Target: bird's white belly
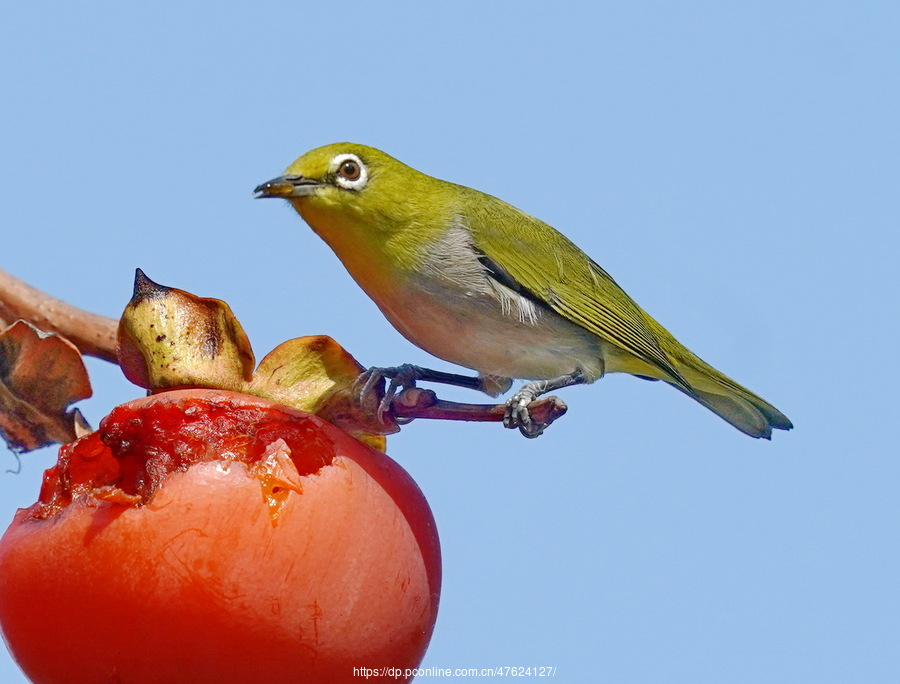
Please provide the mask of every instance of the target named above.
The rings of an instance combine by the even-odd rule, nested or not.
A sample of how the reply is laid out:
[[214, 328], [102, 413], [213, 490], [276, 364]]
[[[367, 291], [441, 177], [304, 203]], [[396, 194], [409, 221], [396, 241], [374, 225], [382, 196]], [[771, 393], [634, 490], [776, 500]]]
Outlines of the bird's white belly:
[[523, 321], [516, 307], [503, 306], [500, 299], [488, 292], [467, 291], [436, 279], [422, 278], [414, 285], [375, 299], [381, 310], [398, 331], [417, 346], [442, 359], [486, 374], [519, 379], [543, 379], [557, 377], [581, 369], [593, 380], [603, 375], [604, 341], [547, 308], [526, 304], [534, 310], [534, 317]]

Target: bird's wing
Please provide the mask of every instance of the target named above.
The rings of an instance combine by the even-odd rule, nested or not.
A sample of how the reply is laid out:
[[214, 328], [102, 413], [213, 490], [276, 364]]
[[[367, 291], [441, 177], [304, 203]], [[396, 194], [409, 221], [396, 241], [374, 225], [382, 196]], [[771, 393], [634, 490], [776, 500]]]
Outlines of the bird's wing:
[[658, 338], [648, 323], [648, 317], [618, 285], [609, 274], [554, 228], [495, 198], [482, 195], [492, 201], [468, 202], [466, 206], [479, 208], [466, 210], [460, 218], [471, 232], [475, 248], [483, 254], [482, 262], [490, 275], [507, 286], [539, 301], [560, 315], [664, 372], [668, 380], [691, 395], [693, 390], [660, 346]]

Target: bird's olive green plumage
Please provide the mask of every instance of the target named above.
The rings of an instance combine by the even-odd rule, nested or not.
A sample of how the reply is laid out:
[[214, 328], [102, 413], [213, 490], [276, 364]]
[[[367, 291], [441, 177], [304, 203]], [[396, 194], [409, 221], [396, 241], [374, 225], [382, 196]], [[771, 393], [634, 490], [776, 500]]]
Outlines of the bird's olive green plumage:
[[422, 174], [375, 148], [341, 142], [313, 150], [297, 159], [284, 175], [256, 188], [262, 197], [285, 197], [309, 224], [333, 249], [351, 274], [397, 328], [414, 343], [437, 356], [478, 371], [486, 391], [507, 389], [511, 378], [554, 381], [553, 387], [598, 379], [606, 372], [622, 372], [665, 381], [703, 404], [749, 436], [769, 438], [772, 428], [791, 429], [791, 422], [774, 407], [703, 362], [646, 313], [616, 283], [610, 275], [556, 229], [492, 196]]

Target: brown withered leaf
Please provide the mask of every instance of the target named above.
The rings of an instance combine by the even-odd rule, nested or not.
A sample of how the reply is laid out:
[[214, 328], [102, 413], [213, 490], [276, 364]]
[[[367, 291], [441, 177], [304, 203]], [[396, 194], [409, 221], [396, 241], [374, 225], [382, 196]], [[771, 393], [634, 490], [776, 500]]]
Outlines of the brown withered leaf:
[[92, 392], [88, 376], [79, 351], [71, 342], [57, 335], [44, 333], [25, 321], [19, 320], [0, 333], [0, 433], [11, 449], [17, 452], [29, 451], [53, 443], [67, 443], [88, 432], [90, 428], [77, 409], [68, 410], [70, 404], [91, 396]]

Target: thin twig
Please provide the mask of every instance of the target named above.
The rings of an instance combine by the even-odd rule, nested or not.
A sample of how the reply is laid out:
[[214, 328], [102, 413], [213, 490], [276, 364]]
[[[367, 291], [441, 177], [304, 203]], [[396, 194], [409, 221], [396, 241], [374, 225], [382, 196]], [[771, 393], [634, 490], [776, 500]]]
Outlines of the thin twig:
[[0, 269], [0, 323], [8, 325], [19, 319], [26, 320], [42, 331], [56, 333], [70, 340], [83, 354], [93, 356], [116, 364], [116, 340], [117, 320], [88, 312], [57, 299], [31, 286]]
[[[438, 399], [433, 391], [420, 388], [408, 388], [395, 398], [391, 405], [392, 414], [401, 421], [417, 418], [487, 422], [503, 422], [506, 409], [505, 404], [490, 405], [458, 403]], [[534, 430], [537, 434], [567, 412], [567, 405], [557, 397], [549, 396], [534, 401], [527, 408], [535, 426]]]

